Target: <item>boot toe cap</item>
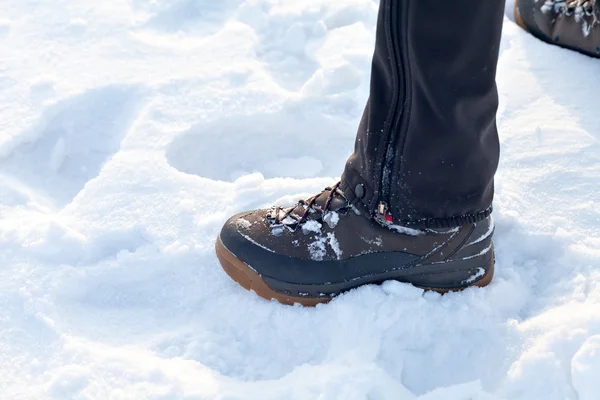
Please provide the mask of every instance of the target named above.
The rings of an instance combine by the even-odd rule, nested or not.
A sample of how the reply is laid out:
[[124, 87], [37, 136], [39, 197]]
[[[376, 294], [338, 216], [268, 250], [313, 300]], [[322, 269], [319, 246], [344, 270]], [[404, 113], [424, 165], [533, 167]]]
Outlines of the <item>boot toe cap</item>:
[[244, 253], [247, 248], [256, 247], [257, 242], [253, 240], [250, 235], [250, 230], [255, 223], [257, 223], [256, 216], [257, 211], [250, 211], [237, 214], [228, 219], [222, 228], [219, 236], [224, 246], [231, 252], [239, 258], [241, 253]]
[[243, 212], [233, 216], [227, 220], [222, 229], [219, 236], [222, 244], [229, 252], [239, 260], [260, 274], [267, 271], [263, 271], [269, 263], [265, 262], [274, 256], [274, 251], [259, 242], [261, 236], [267, 235], [266, 224], [264, 217], [266, 210], [254, 210], [256, 211]]
[[313, 260], [294, 256], [291, 243], [295, 238], [291, 233], [285, 233], [280, 236], [273, 236], [270, 227], [265, 219], [266, 210], [256, 210], [235, 215], [226, 222], [222, 229], [219, 237], [222, 244], [235, 258], [250, 268], [261, 276], [283, 282], [294, 283], [319, 283], [334, 279], [339, 276], [341, 266], [331, 262]]

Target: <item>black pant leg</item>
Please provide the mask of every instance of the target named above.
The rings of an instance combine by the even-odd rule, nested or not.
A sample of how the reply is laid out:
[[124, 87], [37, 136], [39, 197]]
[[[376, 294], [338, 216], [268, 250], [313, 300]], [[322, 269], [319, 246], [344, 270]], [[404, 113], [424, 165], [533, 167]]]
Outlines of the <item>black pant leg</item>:
[[382, 222], [417, 227], [449, 227], [480, 220], [490, 215], [493, 196], [493, 181], [499, 158], [499, 145], [495, 118], [498, 104], [495, 78], [505, 1], [439, 0], [381, 0], [372, 70], [370, 96], [358, 132], [354, 153], [348, 161], [342, 179], [342, 187], [349, 198], [365, 213], [379, 218]]

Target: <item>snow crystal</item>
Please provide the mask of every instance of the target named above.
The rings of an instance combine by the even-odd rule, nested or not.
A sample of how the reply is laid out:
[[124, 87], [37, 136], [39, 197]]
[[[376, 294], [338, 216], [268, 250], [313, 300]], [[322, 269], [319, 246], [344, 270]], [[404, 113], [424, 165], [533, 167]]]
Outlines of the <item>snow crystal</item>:
[[335, 229], [338, 223], [340, 218], [338, 213], [334, 211], [335, 212], [330, 212], [326, 213], [323, 219], [328, 225], [331, 229]]
[[583, 21], [582, 26], [582, 32], [585, 37], [588, 37], [591, 31], [592, 27], [587, 21]]
[[476, 281], [480, 278], [484, 276], [486, 271], [485, 270], [484, 268], [478, 268], [476, 273], [474, 274], [470, 277], [462, 282], [463, 284], [467, 285], [472, 283]]
[[236, 226], [241, 229], [249, 229], [252, 225], [252, 223], [245, 219], [241, 218], [236, 221]]
[[376, 245], [374, 246], [381, 247], [383, 244], [383, 240], [381, 236], [377, 236], [375, 239], [371, 239], [367, 238], [361, 236], [362, 240], [367, 243], [371, 245]]
[[483, 235], [479, 237], [474, 241], [468, 244], [467, 246], [473, 245], [479, 243], [483, 241], [492, 235], [495, 229], [495, 226], [493, 218], [490, 218], [490, 224], [488, 230]]
[[339, 243], [336, 237], [335, 238], [335, 234], [330, 232], [331, 233], [328, 233], [329, 244], [332, 249], [336, 255], [338, 260], [342, 258], [341, 257], [343, 253], [341, 249], [340, 248]]
[[327, 245], [329, 245], [338, 259], [340, 259], [343, 253], [339, 245], [339, 243], [334, 233], [330, 232], [325, 236], [316, 236], [313, 242], [309, 243], [308, 248], [310, 254], [312, 259], [316, 261], [322, 261], [325, 257], [327, 253]]
[[302, 226], [302, 230], [304, 234], [308, 234], [312, 232], [316, 233], [320, 233], [322, 228], [322, 226], [318, 221], [314, 220], [310, 220], [305, 222]]
[[463, 258], [462, 260], [466, 260], [476, 258], [480, 256], [484, 255], [491, 251], [493, 244], [491, 244], [477, 254]]
[[427, 229], [427, 232], [430, 232], [440, 234], [456, 233], [459, 232], [460, 228], [461, 227], [453, 227], [455, 228], [445, 229], [433, 229], [431, 228]]
[[424, 232], [420, 230], [410, 228], [398, 225], [386, 225], [389, 229], [397, 232], [403, 234], [411, 236], [419, 236], [424, 234]]
[[276, 253], [273, 250], [259, 243], [251, 237], [248, 235], [241, 233], [239, 234], [244, 237], [244, 238], [252, 243], [257, 246], [272, 253]]
[[325, 258], [326, 254], [326, 245], [327, 237], [317, 237], [314, 241], [308, 244], [308, 250], [310, 254], [312, 259], [316, 261], [321, 261]]

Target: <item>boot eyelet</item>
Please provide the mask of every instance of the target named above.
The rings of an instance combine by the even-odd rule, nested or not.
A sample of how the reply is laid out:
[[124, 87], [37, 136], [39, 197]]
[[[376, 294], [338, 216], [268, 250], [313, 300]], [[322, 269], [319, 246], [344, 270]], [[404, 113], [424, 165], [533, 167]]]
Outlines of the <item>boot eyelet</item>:
[[348, 218], [351, 214], [351, 210], [348, 208], [344, 208], [337, 210], [338, 216], [339, 214], [340, 219], [344, 219]]
[[364, 197], [365, 193], [365, 189], [363, 184], [358, 184], [355, 188], [354, 192], [356, 196], [357, 197], [361, 199]]

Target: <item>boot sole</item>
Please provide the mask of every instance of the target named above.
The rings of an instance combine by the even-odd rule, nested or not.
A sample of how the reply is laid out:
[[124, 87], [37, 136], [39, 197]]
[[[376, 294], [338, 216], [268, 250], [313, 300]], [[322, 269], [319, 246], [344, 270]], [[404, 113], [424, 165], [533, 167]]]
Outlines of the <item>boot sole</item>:
[[[259, 296], [265, 299], [270, 300], [274, 299], [283, 304], [290, 305], [297, 303], [303, 306], [313, 307], [319, 304], [327, 303], [333, 299], [329, 298], [321, 298], [293, 296], [278, 292], [270, 288], [261, 276], [233, 254], [224, 246], [219, 236], [215, 246], [217, 256], [224, 271], [236, 282], [249, 291], [253, 291]], [[432, 291], [444, 294], [450, 292], [461, 291], [469, 287], [484, 287], [490, 284], [494, 275], [494, 258], [492, 254], [490, 267], [487, 269], [487, 273], [477, 281], [467, 286], [456, 288], [436, 288], [416, 286], [427, 291]]]
[[526, 31], [529, 32], [529, 31], [524, 22], [520, 14], [518, 7], [518, 0], [515, 0], [514, 5], [514, 11], [515, 21], [517, 24], [519, 26]]

